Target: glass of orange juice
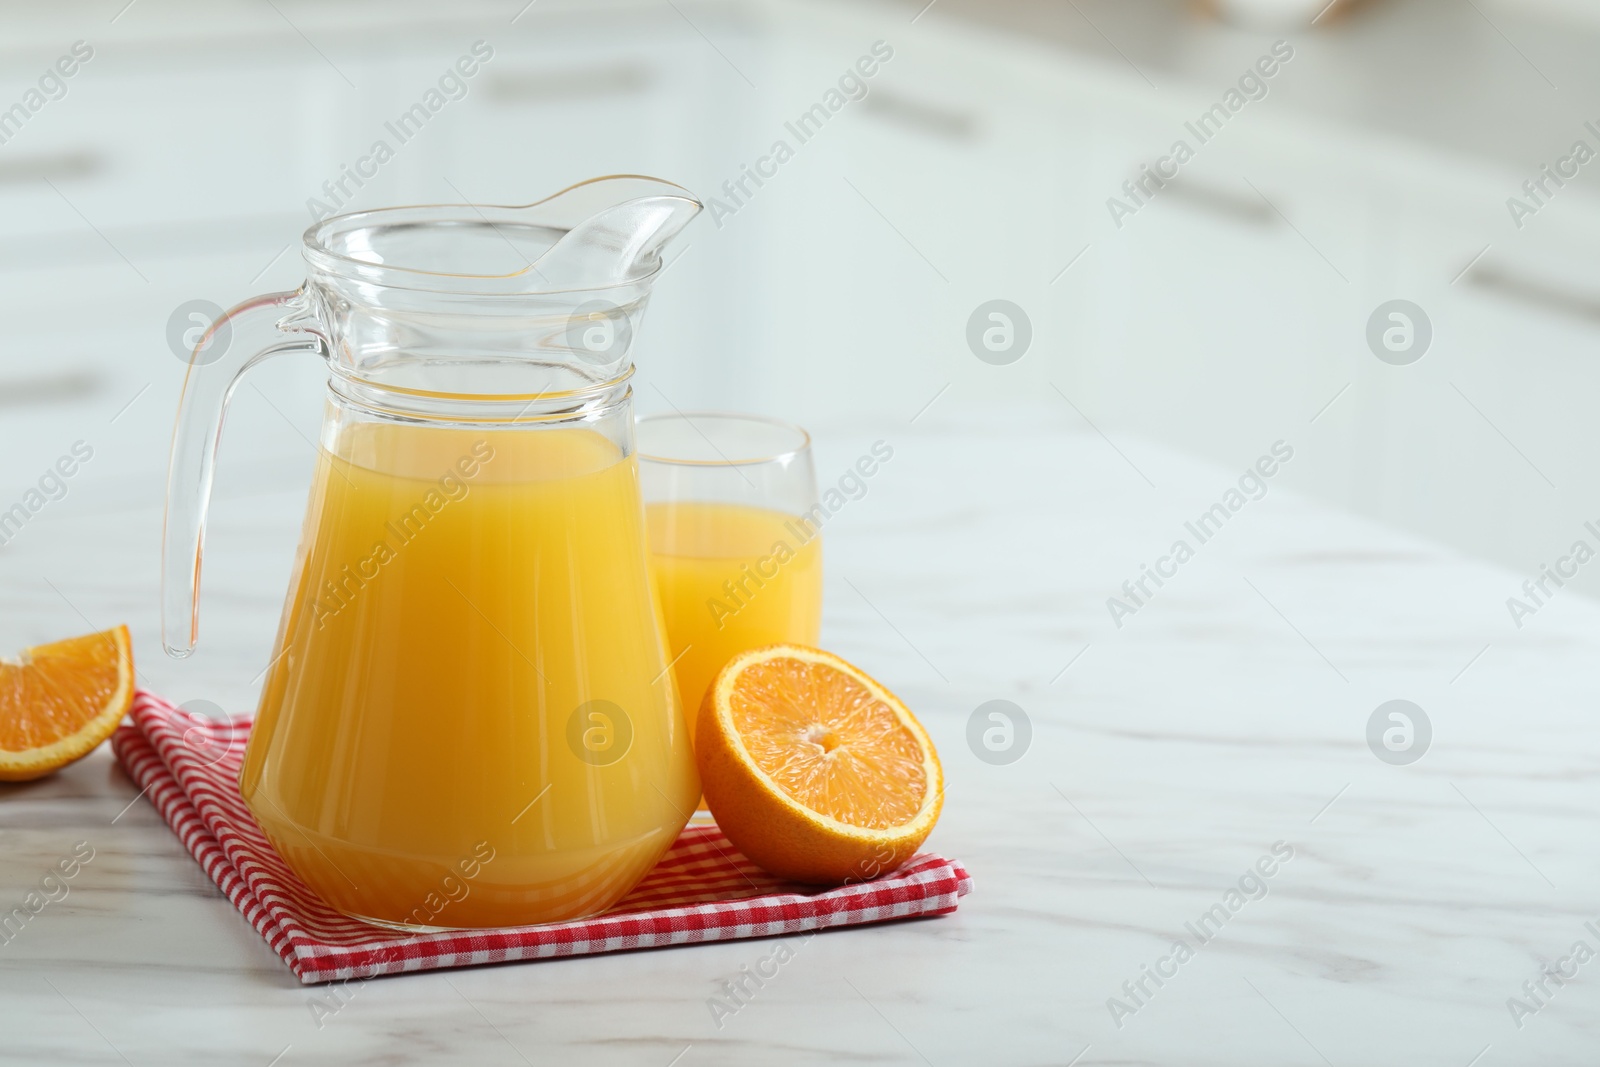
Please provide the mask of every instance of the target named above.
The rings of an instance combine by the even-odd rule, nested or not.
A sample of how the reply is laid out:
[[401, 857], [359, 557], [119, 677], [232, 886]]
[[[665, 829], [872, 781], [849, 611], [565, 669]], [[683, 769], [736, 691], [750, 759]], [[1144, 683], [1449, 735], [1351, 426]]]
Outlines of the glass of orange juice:
[[646, 506], [648, 541], [676, 683], [691, 737], [704, 694], [722, 665], [740, 651], [777, 643], [818, 644], [822, 595], [822, 555], [816, 481], [809, 435], [797, 426], [759, 416], [715, 413], [678, 413], [640, 418], [636, 427], [641, 486]]

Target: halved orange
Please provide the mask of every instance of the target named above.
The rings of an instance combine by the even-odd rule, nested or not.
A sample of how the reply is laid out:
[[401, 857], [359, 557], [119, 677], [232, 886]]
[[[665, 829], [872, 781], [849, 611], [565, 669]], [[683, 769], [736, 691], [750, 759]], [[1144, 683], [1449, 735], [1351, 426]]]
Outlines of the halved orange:
[[27, 649], [14, 658], [0, 657], [0, 781], [23, 781], [41, 777], [88, 754], [113, 732], [133, 702], [134, 678], [130, 635], [125, 625], [110, 630]]
[[782, 878], [821, 885], [863, 881], [892, 870], [911, 857], [933, 828], [943, 806], [943, 771], [930, 738], [910, 710], [886, 688], [836, 655], [800, 645], [777, 645], [739, 653], [723, 667], [708, 690], [699, 712], [695, 747], [706, 803], [729, 840], [757, 865]]

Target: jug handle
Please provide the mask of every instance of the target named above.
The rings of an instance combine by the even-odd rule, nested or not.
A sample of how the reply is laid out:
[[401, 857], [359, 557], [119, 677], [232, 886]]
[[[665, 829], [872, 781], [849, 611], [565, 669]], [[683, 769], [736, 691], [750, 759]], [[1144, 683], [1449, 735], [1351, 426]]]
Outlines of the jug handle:
[[299, 290], [262, 295], [237, 305], [212, 322], [190, 356], [172, 441], [163, 532], [162, 587], [162, 640], [169, 657], [184, 658], [191, 654], [197, 640], [199, 580], [217, 450], [227, 408], [242, 373], [269, 356], [290, 352], [313, 352], [328, 357], [329, 347], [304, 286]]

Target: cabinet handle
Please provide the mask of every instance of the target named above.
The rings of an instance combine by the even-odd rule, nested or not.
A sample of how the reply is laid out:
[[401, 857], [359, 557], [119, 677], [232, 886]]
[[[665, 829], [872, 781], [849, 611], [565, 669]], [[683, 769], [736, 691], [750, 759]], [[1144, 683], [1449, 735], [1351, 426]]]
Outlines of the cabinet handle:
[[23, 156], [13, 159], [0, 160], [0, 185], [37, 182], [40, 178], [53, 181], [78, 179], [94, 175], [105, 169], [105, 159], [100, 155], [85, 151]]
[[558, 101], [637, 93], [648, 87], [654, 79], [652, 70], [643, 63], [622, 63], [551, 71], [531, 70], [497, 73], [491, 76], [488, 87], [489, 96], [493, 99], [506, 102], [535, 102]]
[[0, 406], [18, 406], [74, 400], [91, 395], [99, 391], [103, 383], [99, 375], [89, 371], [78, 370], [38, 377], [0, 380]]
[[881, 88], [872, 88], [862, 102], [866, 113], [919, 133], [930, 134], [952, 140], [972, 140], [979, 134], [980, 124], [976, 116], [894, 94]]
[[1259, 197], [1246, 195], [1188, 178], [1180, 173], [1176, 178], [1168, 180], [1167, 187], [1157, 190], [1157, 198], [1171, 195], [1176, 202], [1234, 222], [1241, 222], [1264, 228], [1281, 226], [1282, 221], [1275, 211]]
[[1467, 281], [1471, 284], [1546, 310], [1595, 322], [1600, 320], [1600, 296], [1556, 287], [1488, 265], [1473, 266], [1467, 275]]

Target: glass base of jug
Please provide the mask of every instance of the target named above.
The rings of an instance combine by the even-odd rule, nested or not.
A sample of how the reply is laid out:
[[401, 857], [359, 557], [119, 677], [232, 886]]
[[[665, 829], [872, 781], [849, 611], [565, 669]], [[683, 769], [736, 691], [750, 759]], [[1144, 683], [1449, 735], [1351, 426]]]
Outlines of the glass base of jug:
[[[503, 929], [516, 929], [522, 926], [488, 927], [471, 927], [413, 924], [375, 918], [347, 912], [339, 912], [344, 916], [374, 927], [398, 933], [412, 935], [443, 933], [481, 933], [486, 930]], [[555, 921], [561, 923], [578, 921], [604, 914], [604, 910], [590, 914]], [[524, 926], [551, 925], [540, 923], [531, 923]]]
[[411, 924], [374, 918], [352, 913], [340, 912], [347, 917], [378, 928], [404, 934], [423, 934], [464, 932], [470, 928]]

